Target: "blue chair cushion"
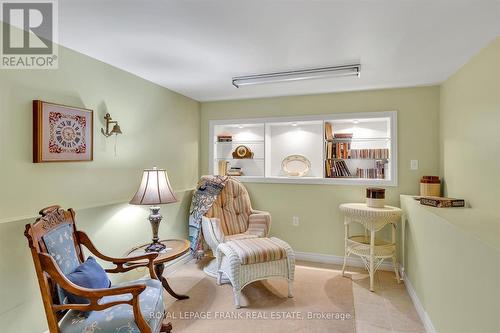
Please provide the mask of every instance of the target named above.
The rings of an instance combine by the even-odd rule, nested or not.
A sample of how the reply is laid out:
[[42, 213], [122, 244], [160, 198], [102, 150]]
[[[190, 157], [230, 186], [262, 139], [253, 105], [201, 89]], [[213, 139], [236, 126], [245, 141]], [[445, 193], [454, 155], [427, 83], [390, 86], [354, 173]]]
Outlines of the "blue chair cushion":
[[[89, 256], [85, 262], [77, 267], [74, 271], [66, 275], [69, 280], [75, 284], [82, 287], [93, 289], [110, 288], [111, 283], [105, 271], [92, 256]], [[74, 295], [69, 292], [64, 290], [68, 303], [73, 304], [86, 304], [90, 303], [89, 300], [84, 297]]]
[[[80, 265], [80, 261], [77, 255], [73, 235], [73, 227], [69, 224], [62, 224], [49, 232], [42, 237], [48, 252], [53, 258], [65, 276], [72, 272]], [[60, 305], [67, 302], [64, 292], [59, 285], [56, 286]]]
[[[141, 333], [135, 322], [132, 305], [124, 304], [120, 304], [101, 311], [95, 311], [85, 312], [74, 310], [70, 310], [63, 318], [60, 323], [60, 329], [61, 333], [79, 333], [84, 332], [107, 333]], [[163, 288], [160, 281], [151, 279], [142, 279], [119, 284], [115, 286], [123, 286], [135, 284], [146, 284], [146, 288], [139, 296], [139, 301], [142, 315], [150, 327], [153, 333], [159, 332], [164, 313], [163, 294]], [[129, 294], [124, 295], [108, 296], [101, 299], [99, 303], [107, 303], [120, 300], [127, 300], [133, 297]]]
[[65, 276], [75, 270], [80, 264], [79, 258], [78, 258], [73, 237], [73, 229], [71, 224], [63, 224], [44, 235], [43, 240], [48, 252], [54, 259]]

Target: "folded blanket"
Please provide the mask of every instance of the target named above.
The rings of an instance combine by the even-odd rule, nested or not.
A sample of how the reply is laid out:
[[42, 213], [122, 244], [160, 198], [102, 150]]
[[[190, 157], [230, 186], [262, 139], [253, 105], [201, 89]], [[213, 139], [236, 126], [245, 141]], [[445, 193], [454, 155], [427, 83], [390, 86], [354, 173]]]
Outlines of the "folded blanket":
[[189, 222], [189, 235], [190, 247], [192, 255], [198, 258], [202, 252], [201, 231], [201, 226], [202, 218], [206, 212], [210, 209], [225, 186], [228, 179], [228, 176], [206, 176], [201, 179], [195, 192], [193, 195], [190, 209]]

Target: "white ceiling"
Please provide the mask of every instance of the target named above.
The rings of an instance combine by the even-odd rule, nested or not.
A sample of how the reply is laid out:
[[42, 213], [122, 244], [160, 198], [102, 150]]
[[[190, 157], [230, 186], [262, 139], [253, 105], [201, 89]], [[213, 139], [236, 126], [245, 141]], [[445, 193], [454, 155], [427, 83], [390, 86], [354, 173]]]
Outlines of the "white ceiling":
[[[434, 84], [443, 81], [495, 37], [500, 35], [500, 0], [377, 0], [300, 1], [228, 0], [171, 1], [161, 0], [65, 0], [59, 2], [59, 27], [61, 44], [200, 101], [306, 94]], [[230, 80], [234, 76], [344, 64], [359, 61], [362, 65], [361, 78], [334, 78], [234, 88]]]

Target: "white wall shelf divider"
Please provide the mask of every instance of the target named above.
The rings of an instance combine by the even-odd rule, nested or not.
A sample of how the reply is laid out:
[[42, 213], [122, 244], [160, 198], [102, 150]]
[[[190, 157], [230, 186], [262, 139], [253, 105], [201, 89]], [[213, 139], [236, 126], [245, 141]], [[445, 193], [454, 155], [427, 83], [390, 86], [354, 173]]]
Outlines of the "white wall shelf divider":
[[[218, 174], [218, 161], [227, 160], [231, 167], [240, 168], [245, 175], [236, 177], [244, 182], [269, 183], [326, 184], [375, 186], [397, 186], [397, 111], [387, 111], [385, 112], [344, 113], [310, 116], [215, 120], [209, 121], [209, 174]], [[304, 155], [312, 164], [307, 175], [302, 177], [287, 176], [281, 168], [283, 159], [293, 154]], [[253, 153], [253, 159], [236, 159], [231, 155], [240, 144], [248, 147]], [[232, 142], [218, 142], [218, 135], [231, 136]], [[327, 137], [325, 127], [333, 127], [332, 134]]]

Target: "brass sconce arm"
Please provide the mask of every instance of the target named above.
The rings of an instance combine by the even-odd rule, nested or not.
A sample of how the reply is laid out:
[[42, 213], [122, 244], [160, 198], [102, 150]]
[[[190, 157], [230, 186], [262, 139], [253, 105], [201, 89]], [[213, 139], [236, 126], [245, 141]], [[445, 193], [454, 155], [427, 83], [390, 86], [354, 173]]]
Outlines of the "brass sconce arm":
[[[117, 121], [113, 121], [109, 113], [107, 113], [104, 118], [106, 121], [106, 129], [105, 131], [102, 127], [101, 130], [102, 134], [106, 137], [108, 137], [114, 134], [117, 135], [122, 133], [121, 129]], [[114, 124], [114, 125], [111, 131], [109, 131], [110, 124]]]

